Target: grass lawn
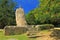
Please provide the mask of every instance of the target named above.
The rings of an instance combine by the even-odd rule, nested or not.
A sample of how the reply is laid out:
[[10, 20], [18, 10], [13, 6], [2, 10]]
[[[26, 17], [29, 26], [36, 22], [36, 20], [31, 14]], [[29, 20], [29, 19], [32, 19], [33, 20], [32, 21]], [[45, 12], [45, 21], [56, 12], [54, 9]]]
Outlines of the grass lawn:
[[0, 28], [0, 40], [34, 40], [36, 39], [29, 38], [25, 35], [27, 34], [16, 35], [6, 36], [4, 34], [4, 30], [1, 30]]

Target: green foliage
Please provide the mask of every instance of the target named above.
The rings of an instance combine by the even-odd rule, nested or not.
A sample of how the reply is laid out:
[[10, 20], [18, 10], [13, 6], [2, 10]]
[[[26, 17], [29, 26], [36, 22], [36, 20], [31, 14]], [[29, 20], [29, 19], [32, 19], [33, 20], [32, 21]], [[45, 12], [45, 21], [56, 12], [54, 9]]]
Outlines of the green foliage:
[[[27, 13], [26, 19], [28, 24], [35, 24], [35, 18], [32, 10], [28, 15]], [[30, 18], [31, 18], [31, 19], [30, 20]]]
[[14, 11], [15, 3], [11, 0], [0, 0], [0, 28], [2, 28], [7, 25], [15, 25], [15, 17], [14, 14], [15, 16]]
[[[60, 1], [58, 0], [40, 0], [40, 3], [38, 7], [32, 10], [32, 13], [31, 11], [27, 14], [29, 15], [25, 15], [29, 18], [25, 18], [28, 19], [27, 22], [31, 22], [28, 24], [32, 24], [31, 23], [33, 24], [54, 24], [56, 26], [58, 24], [60, 24], [60, 20], [59, 22], [60, 16], [60, 10], [59, 12], [60, 8], [60, 4], [59, 6], [60, 2], [59, 4]], [[33, 14], [34, 16], [31, 17], [35, 17], [33, 18], [29, 17]], [[32, 18], [34, 22], [34, 23], [32, 23], [32, 21], [30, 21]], [[31, 14], [31, 15], [30, 16], [30, 14]]]

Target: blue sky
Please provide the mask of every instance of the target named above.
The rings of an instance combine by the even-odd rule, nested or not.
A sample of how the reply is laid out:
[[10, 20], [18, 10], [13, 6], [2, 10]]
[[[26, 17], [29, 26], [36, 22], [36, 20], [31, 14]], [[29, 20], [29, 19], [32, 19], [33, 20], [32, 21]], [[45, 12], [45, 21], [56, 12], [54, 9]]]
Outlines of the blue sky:
[[13, 1], [17, 2], [16, 8], [19, 8], [21, 6], [24, 10], [25, 13], [27, 13], [31, 10], [35, 8], [39, 5], [39, 1], [37, 0], [15, 0]]

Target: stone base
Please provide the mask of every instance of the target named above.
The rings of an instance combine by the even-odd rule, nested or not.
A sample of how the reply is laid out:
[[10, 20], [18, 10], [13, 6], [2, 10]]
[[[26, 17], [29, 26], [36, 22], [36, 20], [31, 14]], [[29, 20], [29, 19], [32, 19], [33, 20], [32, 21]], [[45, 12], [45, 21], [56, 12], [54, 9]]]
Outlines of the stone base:
[[54, 28], [54, 29], [51, 36], [55, 38], [56, 40], [60, 40], [60, 28]]
[[5, 35], [17, 35], [22, 34], [27, 32], [27, 28], [26, 27], [22, 27], [12, 26], [7, 26], [3, 29], [5, 29]]

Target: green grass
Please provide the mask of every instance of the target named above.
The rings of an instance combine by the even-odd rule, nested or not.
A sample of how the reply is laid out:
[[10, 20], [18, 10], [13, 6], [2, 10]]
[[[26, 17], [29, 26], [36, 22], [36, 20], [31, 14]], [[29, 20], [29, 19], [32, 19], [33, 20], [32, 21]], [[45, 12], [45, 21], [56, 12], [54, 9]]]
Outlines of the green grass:
[[[10, 38], [10, 40], [14, 39], [19, 40], [36, 40], [36, 38], [28, 38], [26, 34], [16, 35], [12, 35], [8, 36], [4, 35], [4, 30], [0, 29], [0, 40], [9, 40]], [[49, 31], [47, 30], [44, 30], [39, 32], [46, 33]]]
[[34, 40], [36, 39], [29, 38], [25, 35], [27, 34], [16, 35], [6, 36], [4, 34], [4, 30], [0, 30], [0, 40], [10, 40], [8, 39], [12, 40], [10, 39], [22, 40]]

